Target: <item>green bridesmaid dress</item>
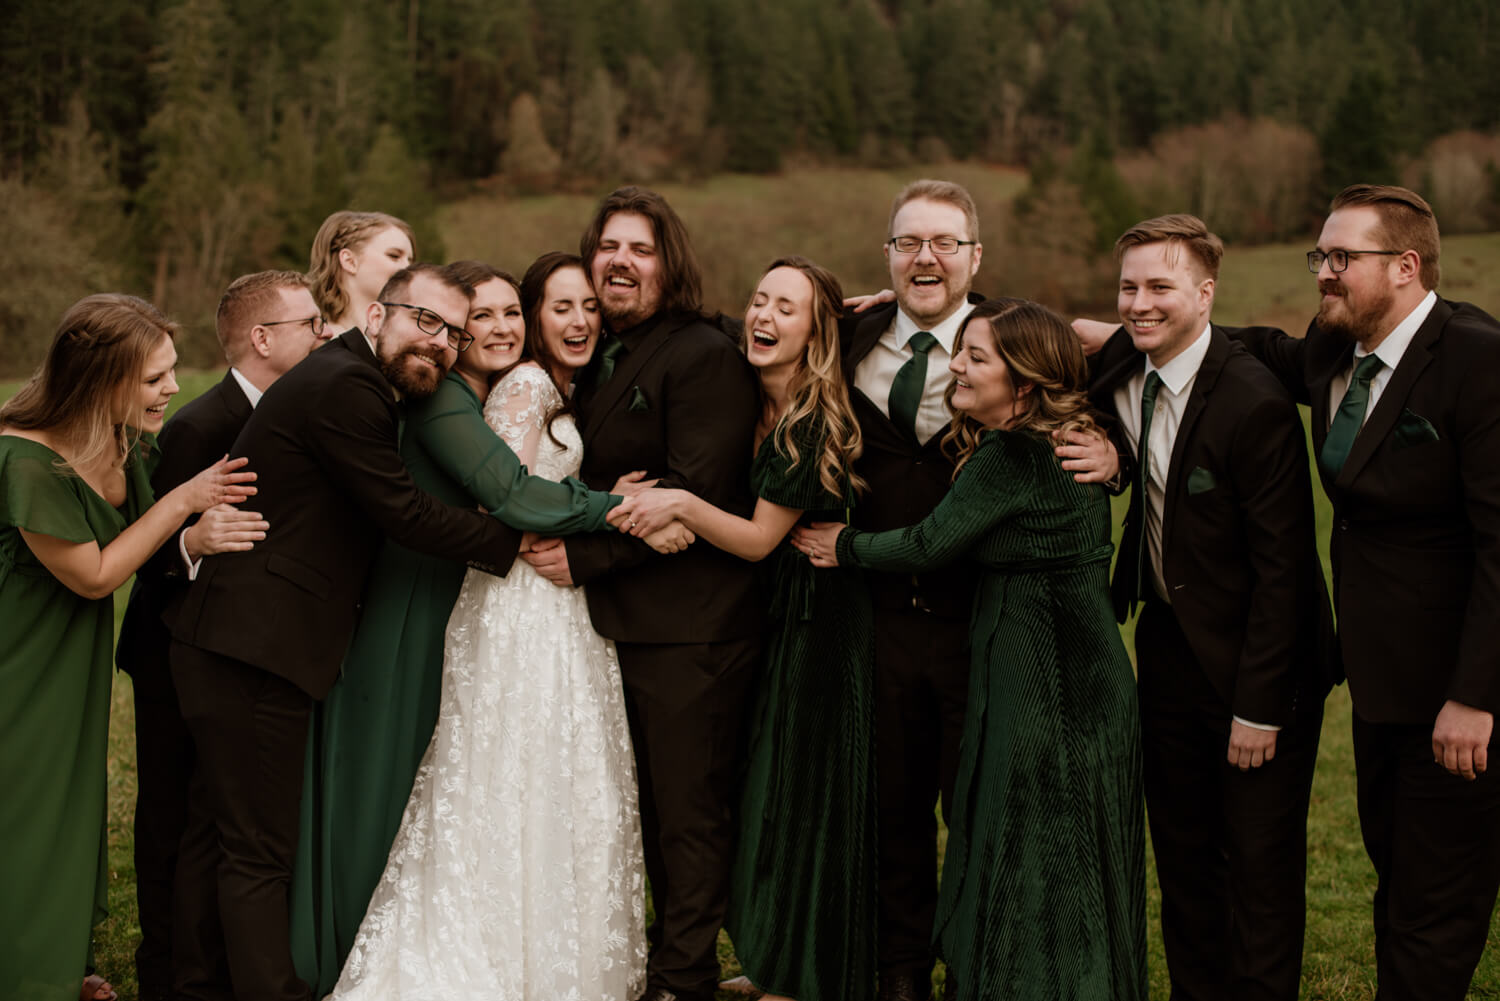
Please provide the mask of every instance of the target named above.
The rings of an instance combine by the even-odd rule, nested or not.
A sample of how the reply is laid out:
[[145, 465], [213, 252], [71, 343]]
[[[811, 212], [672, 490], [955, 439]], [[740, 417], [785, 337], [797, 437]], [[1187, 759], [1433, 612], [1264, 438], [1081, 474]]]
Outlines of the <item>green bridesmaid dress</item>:
[[115, 509], [80, 478], [58, 470], [58, 455], [45, 446], [13, 435], [0, 435], [0, 791], [0, 894], [0, 997], [44, 1001], [76, 1001], [88, 961], [92, 926], [103, 917], [106, 898], [106, 761], [112, 677], [113, 596], [89, 600], [68, 589], [36, 559], [20, 535], [21, 529], [75, 543], [108, 544], [152, 503], [148, 461], [128, 462], [126, 502]]
[[1133, 674], [1110, 611], [1107, 577], [1111, 549], [1107, 502], [1100, 487], [1079, 484], [1057, 464], [1049, 438], [1029, 431], [990, 431], [938, 506], [923, 522], [902, 530], [871, 534], [845, 530], [838, 539], [838, 564], [889, 570], [925, 570], [967, 558], [983, 568], [971, 626], [971, 677], [954, 804], [934, 935], [960, 999], [1143, 1001], [1147, 997], [1143, 810], [1138, 722]]
[[[856, 570], [818, 571], [784, 540], [762, 565], [769, 600], [767, 660], [753, 706], [748, 760], [725, 925], [745, 974], [760, 989], [806, 1001], [840, 1001], [872, 997], [875, 962], [875, 828], [872, 612], [863, 574]], [[757, 495], [772, 503], [805, 511], [808, 521], [846, 520], [849, 498], [829, 493], [819, 478], [820, 435], [811, 433], [797, 436], [800, 460], [794, 467], [768, 436], [756, 454], [750, 478]]]

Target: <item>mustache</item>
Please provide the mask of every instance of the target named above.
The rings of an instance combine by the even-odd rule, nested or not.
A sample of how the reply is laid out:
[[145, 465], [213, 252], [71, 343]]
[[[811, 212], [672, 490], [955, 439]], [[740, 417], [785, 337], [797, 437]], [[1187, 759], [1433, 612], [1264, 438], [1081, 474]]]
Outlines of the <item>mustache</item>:
[[1318, 282], [1318, 289], [1320, 294], [1325, 294], [1344, 295], [1344, 288], [1341, 281], [1335, 279], [1333, 280], [1326, 280]]
[[398, 352], [394, 360], [399, 361], [408, 356], [422, 358], [432, 362], [440, 368], [446, 368], [446, 356], [444, 352], [412, 346], [405, 348]]

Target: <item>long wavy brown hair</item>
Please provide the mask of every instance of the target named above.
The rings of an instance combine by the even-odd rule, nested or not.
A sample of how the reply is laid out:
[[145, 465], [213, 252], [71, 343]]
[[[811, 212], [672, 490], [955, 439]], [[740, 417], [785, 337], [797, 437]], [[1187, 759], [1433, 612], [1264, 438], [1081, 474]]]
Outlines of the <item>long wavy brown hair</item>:
[[[762, 275], [783, 267], [797, 270], [809, 279], [813, 290], [811, 335], [802, 362], [790, 380], [788, 408], [772, 430], [774, 446], [795, 467], [801, 459], [794, 432], [803, 424], [815, 429], [820, 422], [825, 430], [821, 454], [817, 457], [820, 481], [829, 494], [844, 497], [846, 482], [850, 491], [862, 492], [867, 484], [853, 471], [853, 464], [862, 452], [862, 436], [852, 409], [841, 366], [838, 325], [843, 299], [842, 287], [832, 273], [803, 256], [789, 255], [773, 261]], [[744, 337], [748, 346], [751, 324], [747, 320]]]
[[557, 385], [553, 371], [557, 359], [541, 334], [541, 316], [547, 284], [553, 274], [566, 268], [577, 268], [583, 275], [586, 282], [592, 284], [588, 268], [580, 256], [554, 251], [541, 255], [527, 269], [518, 286], [525, 327], [525, 343], [522, 357], [536, 362], [556, 384], [562, 401], [547, 413], [545, 420], [545, 430], [556, 445], [563, 446], [553, 428], [555, 421], [563, 415], [575, 412], [569, 386]]
[[74, 304], [63, 315], [41, 366], [0, 412], [0, 427], [49, 432], [64, 441], [72, 457], [62, 468], [83, 469], [107, 456], [116, 464], [122, 464], [138, 442], [143, 413], [133, 413], [123, 424], [116, 424], [112, 416], [116, 403], [133, 391], [143, 375], [149, 354], [161, 345], [163, 337], [174, 339], [179, 327], [147, 301], [124, 294], [110, 293], [87, 296]]
[[[1017, 413], [1004, 427], [1009, 430], [1030, 430], [1044, 434], [1068, 432], [1100, 433], [1087, 397], [1087, 364], [1076, 335], [1066, 321], [1045, 306], [1023, 299], [1002, 298], [983, 301], [972, 311], [960, 328], [954, 347], [955, 357], [963, 348], [965, 336], [976, 324], [985, 323], [992, 333], [997, 354], [1005, 362], [1018, 405]], [[941, 445], [955, 460], [955, 477], [974, 452], [986, 427], [965, 412], [954, 410], [952, 399], [956, 383], [950, 383], [944, 402], [954, 417]]]

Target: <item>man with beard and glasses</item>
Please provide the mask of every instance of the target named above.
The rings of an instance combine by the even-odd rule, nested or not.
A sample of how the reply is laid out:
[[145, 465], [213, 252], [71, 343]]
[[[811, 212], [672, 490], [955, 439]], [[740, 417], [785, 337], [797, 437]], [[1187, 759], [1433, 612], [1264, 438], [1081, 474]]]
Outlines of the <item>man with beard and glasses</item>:
[[[655, 906], [646, 998], [712, 1000], [720, 972], [715, 943], [726, 908], [741, 734], [749, 708], [746, 697], [759, 659], [763, 614], [750, 564], [705, 544], [665, 557], [630, 535], [610, 532], [539, 541], [523, 558], [559, 586], [584, 585], [593, 626], [617, 646], [637, 769], [645, 861]], [[581, 241], [580, 255], [590, 268], [607, 331], [593, 360], [578, 374], [576, 396], [584, 454], [579, 477], [592, 488], [608, 488], [622, 474], [641, 469], [665, 487], [684, 488], [725, 511], [748, 518], [754, 506], [748, 475], [759, 406], [757, 381], [736, 338], [706, 321], [700, 306], [700, 271], [684, 225], [659, 193], [627, 186], [606, 197]]]
[[1500, 709], [1500, 363], [1500, 323], [1473, 305], [1438, 299], [1440, 233], [1430, 206], [1416, 193], [1400, 187], [1359, 184], [1337, 195], [1307, 266], [1318, 278], [1321, 307], [1303, 340], [1264, 327], [1239, 331], [1240, 340], [1275, 373], [1300, 403], [1310, 406], [1314, 457], [1333, 510], [1331, 541], [1339, 648], [1354, 707], [1353, 735], [1361, 829], [1378, 880], [1373, 909], [1379, 997], [1383, 1001], [1463, 999], [1485, 945], [1500, 881], [1500, 777], [1486, 773], [1495, 713]]
[[198, 758], [177, 877], [174, 954], [178, 998], [307, 1001], [312, 991], [295, 973], [289, 945], [287, 889], [296, 846], [306, 733], [311, 704], [331, 688], [353, 628], [366, 572], [382, 538], [503, 576], [519, 549], [520, 534], [481, 512], [447, 506], [415, 487], [400, 458], [398, 398], [430, 395], [470, 338], [464, 330], [472, 289], [431, 265], [414, 265], [394, 275], [368, 310], [364, 332], [354, 328], [295, 367], [267, 390], [230, 452], [252, 458], [259, 476], [256, 504], [271, 528], [252, 551], [209, 557], [170, 623], [172, 675]]

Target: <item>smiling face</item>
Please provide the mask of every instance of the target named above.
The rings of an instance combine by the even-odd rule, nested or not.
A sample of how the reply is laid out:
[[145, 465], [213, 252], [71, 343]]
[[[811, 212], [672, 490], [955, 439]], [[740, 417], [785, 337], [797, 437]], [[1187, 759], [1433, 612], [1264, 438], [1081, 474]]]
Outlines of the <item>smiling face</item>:
[[602, 313], [616, 331], [626, 329], [649, 318], [659, 310], [662, 299], [661, 283], [655, 233], [650, 220], [640, 213], [622, 211], [612, 214], [605, 222], [590, 266]]
[[159, 343], [148, 355], [139, 379], [123, 388], [118, 396], [112, 419], [114, 423], [135, 426], [139, 431], [154, 433], [160, 431], [165, 421], [168, 402], [179, 390], [175, 377], [176, 351], [172, 338], [163, 334]]
[[[923, 328], [931, 328], [950, 316], [965, 302], [981, 260], [982, 246], [976, 245], [961, 246], [954, 255], [933, 254], [930, 244], [923, 243], [917, 253], [899, 253], [888, 243], [884, 249], [890, 269], [891, 286], [902, 309]], [[972, 238], [964, 212], [957, 205], [917, 197], [901, 206], [892, 220], [890, 238], [909, 236], [924, 240], [945, 236], [967, 241]]]
[[1008, 367], [996, 348], [992, 324], [987, 318], [970, 320], [963, 329], [961, 343], [949, 366], [955, 377], [955, 384], [951, 399], [953, 409], [963, 411], [987, 428], [1004, 428], [1017, 414], [1018, 395]]
[[794, 369], [803, 363], [812, 333], [814, 292], [811, 280], [797, 268], [777, 267], [763, 276], [747, 309], [744, 321], [748, 361], [764, 372], [782, 367]]
[[[377, 304], [370, 308], [369, 326], [376, 340], [377, 356], [382, 371], [390, 382], [406, 397], [421, 398], [431, 394], [454, 362], [456, 353], [448, 342], [448, 331], [442, 328], [433, 334], [425, 333], [418, 325], [415, 312], [410, 308], [384, 307]], [[449, 285], [429, 274], [417, 274], [412, 277], [401, 301], [432, 311], [453, 327], [461, 329], [468, 316], [470, 301], [460, 289]]]
[[[1397, 295], [1394, 277], [1402, 267], [1398, 257], [1369, 254], [1350, 256], [1346, 271], [1335, 273], [1326, 259], [1317, 275], [1320, 303], [1317, 321], [1320, 328], [1358, 341], [1377, 342], [1396, 324], [1398, 318], [1393, 317]], [[1381, 241], [1379, 212], [1373, 207], [1361, 205], [1342, 208], [1331, 213], [1325, 223], [1316, 247], [1326, 253], [1336, 249], [1351, 251], [1387, 249]]]
[[388, 226], [373, 235], [356, 249], [347, 249], [340, 252], [340, 263], [344, 273], [344, 283], [355, 300], [374, 301], [388, 280], [397, 272], [411, 263], [413, 254], [412, 242], [401, 229], [395, 226]]
[[1180, 244], [1165, 240], [1128, 247], [1122, 255], [1117, 305], [1120, 318], [1137, 349], [1148, 355], [1155, 366], [1160, 367], [1173, 359], [1197, 339], [1209, 321], [1213, 302], [1215, 281], [1207, 276], [1196, 258]]
[[573, 373], [587, 363], [593, 354], [601, 329], [600, 304], [592, 286], [581, 268], [568, 266], [558, 269], [548, 276], [538, 308], [537, 327], [552, 374], [559, 385], [566, 386], [571, 380]]
[[261, 322], [275, 325], [262, 328], [269, 354], [266, 360], [271, 371], [278, 376], [285, 373], [305, 358], [329, 336], [325, 326], [323, 336], [314, 333], [314, 323], [320, 316], [318, 308], [310, 290], [304, 287], [284, 287], [277, 290], [277, 305]]
[[493, 374], [507, 370], [520, 360], [524, 343], [524, 323], [517, 289], [503, 278], [493, 278], [476, 286], [473, 300], [470, 306], [466, 328], [475, 339], [464, 352], [458, 354], [454, 369], [483, 383]]

